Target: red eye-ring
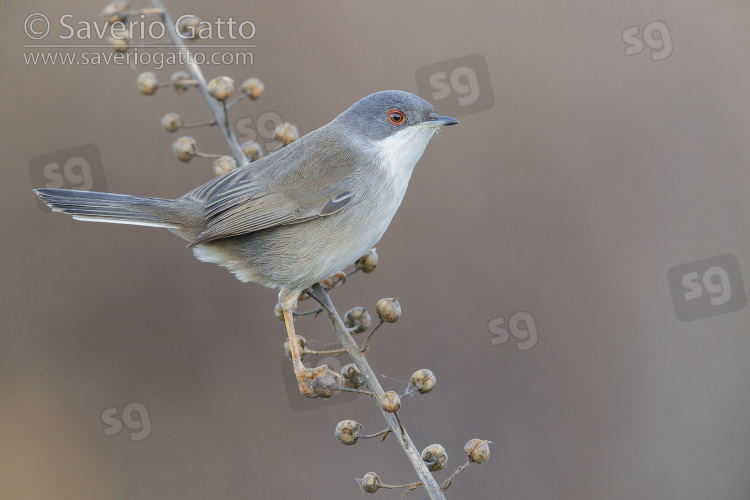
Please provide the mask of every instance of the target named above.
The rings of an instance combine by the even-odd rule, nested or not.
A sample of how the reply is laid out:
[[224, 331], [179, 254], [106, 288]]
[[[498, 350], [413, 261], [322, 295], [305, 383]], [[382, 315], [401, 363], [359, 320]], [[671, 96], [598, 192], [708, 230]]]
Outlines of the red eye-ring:
[[397, 126], [406, 123], [406, 118], [405, 114], [401, 111], [397, 109], [391, 109], [387, 111], [387, 117], [390, 123]]

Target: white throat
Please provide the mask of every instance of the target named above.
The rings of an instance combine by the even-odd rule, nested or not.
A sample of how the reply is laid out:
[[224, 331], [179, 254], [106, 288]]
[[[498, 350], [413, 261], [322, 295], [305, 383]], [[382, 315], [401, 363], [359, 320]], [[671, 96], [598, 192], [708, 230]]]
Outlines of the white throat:
[[406, 128], [391, 136], [376, 143], [376, 147], [386, 174], [396, 182], [403, 181], [405, 189], [414, 167], [422, 155], [429, 141], [436, 129], [414, 125]]

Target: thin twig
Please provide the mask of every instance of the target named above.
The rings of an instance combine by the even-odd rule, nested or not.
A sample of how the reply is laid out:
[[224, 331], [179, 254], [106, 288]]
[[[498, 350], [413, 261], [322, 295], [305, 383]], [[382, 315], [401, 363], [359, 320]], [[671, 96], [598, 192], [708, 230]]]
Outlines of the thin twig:
[[332, 355], [335, 357], [337, 357], [347, 352], [344, 348], [333, 349], [331, 350], [313, 350], [305, 348], [300, 351], [300, 354], [323, 355]]
[[380, 321], [373, 329], [367, 337], [365, 341], [360, 350], [360, 351], [363, 355], [367, 350], [369, 347], [369, 343], [371, 339], [376, 332], [383, 324], [383, 320], [380, 320]]
[[343, 386], [338, 388], [339, 391], [346, 392], [350, 392], [364, 394], [374, 398], [378, 397], [373, 392], [361, 389], [357, 389], [349, 387]]
[[315, 314], [313, 315], [317, 316], [319, 313], [323, 312], [323, 308], [318, 308], [316, 309], [304, 312], [299, 312], [293, 311], [293, 316], [298, 317], [306, 316]]
[[[335, 333], [364, 377], [367, 385], [375, 394], [378, 401], [383, 397], [385, 393], [366, 359], [361, 355], [359, 347], [354, 340], [331, 302], [328, 292], [317, 283], [313, 288], [317, 299], [325, 309], [332, 323]], [[445, 498], [434, 478], [424, 462], [419, 452], [407, 433], [401, 426], [395, 415], [386, 412], [380, 407], [383, 416], [392, 432], [412, 465], [431, 500], [444, 500]]]
[[459, 467], [450, 477], [445, 480], [441, 486], [441, 492], [446, 490], [452, 485], [452, 480], [456, 477], [472, 463], [469, 459], [465, 464]]
[[392, 431], [389, 429], [385, 429], [381, 431], [379, 431], [379, 432], [367, 435], [361, 435], [360, 434], [359, 439], [369, 439], [383, 435], [383, 439]]

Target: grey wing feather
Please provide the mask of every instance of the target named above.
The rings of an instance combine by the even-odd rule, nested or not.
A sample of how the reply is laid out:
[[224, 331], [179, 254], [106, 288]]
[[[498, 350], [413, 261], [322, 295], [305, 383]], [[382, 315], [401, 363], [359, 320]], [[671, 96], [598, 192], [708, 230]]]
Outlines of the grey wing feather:
[[[203, 231], [189, 246], [193, 246], [217, 239], [249, 233], [281, 225], [295, 224], [335, 213], [343, 209], [353, 198], [353, 192], [348, 188], [356, 163], [340, 155], [335, 156], [335, 162], [325, 151], [305, 157], [294, 153], [293, 143], [273, 155], [223, 175], [187, 194], [183, 197], [204, 202], [207, 225]], [[262, 162], [268, 158], [276, 161]]]

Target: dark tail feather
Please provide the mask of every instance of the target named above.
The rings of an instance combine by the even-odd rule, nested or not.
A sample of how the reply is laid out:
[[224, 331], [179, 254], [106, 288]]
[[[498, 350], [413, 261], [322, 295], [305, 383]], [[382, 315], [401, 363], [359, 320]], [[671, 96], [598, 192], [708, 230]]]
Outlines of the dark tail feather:
[[175, 210], [180, 202], [177, 200], [83, 191], [58, 189], [34, 189], [35, 194], [54, 211], [72, 215], [74, 219], [90, 221], [151, 226], [178, 229], [181, 223], [179, 213]]

